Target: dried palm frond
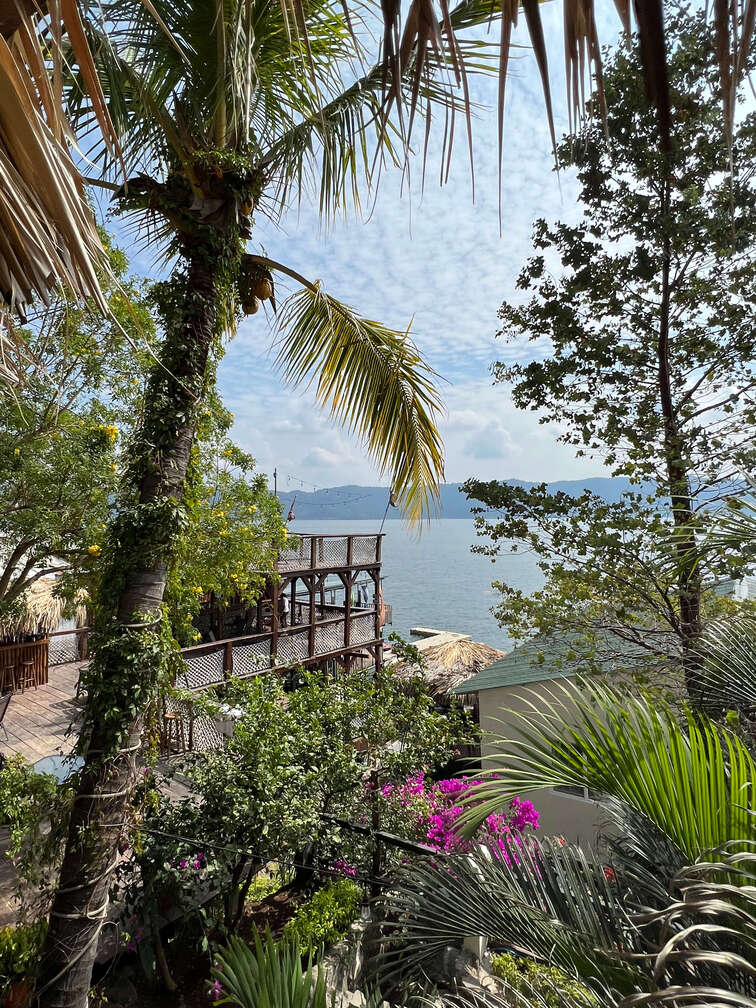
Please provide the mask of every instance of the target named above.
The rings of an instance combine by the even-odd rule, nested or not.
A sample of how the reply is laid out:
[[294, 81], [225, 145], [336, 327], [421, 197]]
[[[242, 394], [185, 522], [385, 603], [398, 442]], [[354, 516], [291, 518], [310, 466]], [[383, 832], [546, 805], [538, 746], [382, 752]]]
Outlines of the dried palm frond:
[[62, 69], [63, 52], [58, 42], [65, 29], [105, 142], [115, 151], [115, 140], [75, 0], [60, 0], [50, 7], [49, 24], [52, 41], [41, 53], [43, 21], [32, 4], [25, 5], [5, 0], [0, 5], [0, 190], [0, 305], [0, 361], [5, 360], [5, 378], [13, 374], [13, 345], [7, 320], [14, 314], [22, 315], [35, 297], [47, 303], [62, 284], [74, 297], [89, 298], [103, 311], [107, 311], [97, 277], [97, 268], [108, 269], [81, 178], [68, 150], [69, 130], [58, 85]]

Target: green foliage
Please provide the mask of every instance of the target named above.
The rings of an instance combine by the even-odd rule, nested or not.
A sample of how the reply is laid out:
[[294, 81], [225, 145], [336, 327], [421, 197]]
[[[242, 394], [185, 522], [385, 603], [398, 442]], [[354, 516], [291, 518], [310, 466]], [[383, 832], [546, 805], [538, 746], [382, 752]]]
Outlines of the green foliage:
[[286, 533], [278, 501], [268, 489], [266, 478], [255, 472], [255, 460], [231, 441], [228, 434], [234, 416], [213, 397], [208, 397], [208, 404], [200, 415], [187, 486], [187, 524], [174, 547], [173, 561], [166, 590], [166, 604], [174, 635], [183, 647], [198, 643], [199, 637], [192, 622], [198, 613], [203, 595], [211, 593], [218, 604], [237, 596], [250, 604], [256, 600], [265, 584], [266, 575], [273, 572], [276, 550], [283, 547]]
[[558, 968], [544, 965], [528, 958], [518, 958], [506, 953], [492, 955], [491, 972], [505, 983], [508, 1003], [517, 1008], [519, 1000], [511, 1000], [514, 993], [525, 994], [525, 1004], [533, 996], [547, 1008], [562, 1008], [566, 996], [575, 1004], [583, 1004], [587, 1008], [600, 1004], [595, 996], [580, 983]]
[[[365, 812], [368, 777], [375, 772], [380, 782], [400, 782], [412, 770], [429, 770], [447, 761], [456, 745], [470, 734], [460, 714], [438, 714], [429, 695], [418, 688], [410, 695], [399, 689], [388, 669], [376, 681], [357, 669], [328, 679], [318, 672], [302, 673], [296, 690], [287, 693], [278, 675], [268, 674], [251, 680], [233, 681], [225, 689], [224, 701], [242, 711], [233, 736], [224, 747], [188, 758], [181, 772], [192, 793], [183, 802], [169, 801], [151, 789], [142, 810], [143, 822], [137, 829], [135, 844], [150, 865], [145, 877], [158, 877], [160, 865], [203, 857], [202, 878], [213, 881], [223, 893], [224, 924], [230, 931], [237, 927], [257, 872], [272, 860], [285, 868], [310, 843], [317, 851], [313, 868], [321, 864], [328, 870], [353, 838], [321, 818], [322, 813], [359, 819]], [[196, 708], [196, 717], [214, 715], [219, 699], [207, 695]], [[363, 841], [349, 856], [369, 862], [370, 852]], [[137, 878], [131, 885], [136, 892], [141, 884]]]
[[328, 1008], [324, 971], [318, 971], [317, 979], [313, 978], [312, 952], [308, 954], [306, 969], [302, 969], [300, 953], [296, 945], [285, 941], [276, 944], [268, 931], [263, 940], [256, 931], [253, 949], [233, 936], [226, 947], [218, 951], [213, 972], [215, 981], [209, 992], [215, 1004], [229, 1004], [245, 1008]]
[[635, 486], [618, 503], [606, 503], [590, 492], [577, 497], [478, 481], [468, 482], [466, 491], [492, 511], [479, 519], [479, 528], [492, 539], [487, 552], [513, 548], [534, 551], [545, 578], [544, 588], [530, 595], [504, 583], [497, 617], [516, 638], [567, 629], [583, 636], [583, 652], [600, 660], [620, 653], [628, 668], [682, 657], [708, 617], [702, 585], [743, 572], [743, 555], [736, 549], [702, 550], [708, 508], [732, 491], [737, 472], [752, 469], [756, 338], [752, 322], [756, 298], [756, 190], [747, 168], [756, 153], [756, 116], [743, 112], [732, 135], [733, 175], [728, 172], [728, 152], [718, 109], [718, 67], [714, 45], [702, 13], [676, 12], [668, 18], [670, 84], [675, 112], [671, 150], [663, 153], [653, 139], [657, 124], [638, 75], [637, 40], [620, 45], [606, 60], [607, 132], [599, 116], [589, 119], [578, 135], [565, 138], [558, 151], [561, 165], [576, 172], [583, 213], [577, 224], [535, 222], [532, 254], [517, 279], [522, 296], [501, 306], [502, 338], [513, 346], [507, 360], [494, 365], [496, 380], [507, 383], [516, 406], [558, 426], [561, 439], [582, 455], [604, 461], [615, 476], [628, 477]]
[[306, 903], [299, 907], [295, 915], [284, 927], [283, 938], [295, 944], [301, 954], [307, 954], [308, 949], [321, 946], [327, 948], [335, 944], [344, 937], [356, 916], [362, 900], [362, 889], [355, 883], [347, 879], [340, 879], [329, 884], [318, 890]]
[[24, 842], [38, 833], [42, 820], [51, 812], [57, 791], [57, 784], [54, 778], [45, 774], [36, 773], [32, 768], [20, 755], [16, 755], [0, 764], [0, 826], [9, 827], [11, 838], [10, 854], [16, 854]]
[[47, 922], [41, 920], [32, 924], [21, 924], [0, 929], [0, 995], [4, 994], [13, 984], [33, 977], [39, 965], [39, 957], [47, 930]]
[[23, 332], [27, 371], [17, 390], [0, 389], [0, 542], [4, 543], [0, 563], [0, 635], [4, 616], [10, 624], [23, 610], [24, 595], [32, 583], [45, 574], [62, 573], [59, 590], [65, 597], [96, 583], [105, 525], [118, 478], [121, 448], [138, 416], [147, 350], [134, 351], [135, 343], [142, 347], [155, 335], [145, 287], [127, 276], [124, 255], [102, 234], [115, 275], [103, 288], [114, 318], [105, 321], [90, 307], [79, 307], [61, 297], [41, 321]]

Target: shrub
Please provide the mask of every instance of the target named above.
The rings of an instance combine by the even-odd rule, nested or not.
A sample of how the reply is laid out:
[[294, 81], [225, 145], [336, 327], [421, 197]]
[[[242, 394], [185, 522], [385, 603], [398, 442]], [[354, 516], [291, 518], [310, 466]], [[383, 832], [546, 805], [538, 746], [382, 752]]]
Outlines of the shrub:
[[15, 852], [28, 834], [35, 832], [43, 818], [50, 813], [56, 796], [57, 786], [55, 779], [48, 775], [36, 773], [30, 765], [19, 755], [6, 760], [0, 768], [0, 826], [10, 827], [11, 835], [11, 850]]
[[[583, 985], [558, 968], [544, 965], [533, 960], [525, 958], [518, 958], [506, 953], [493, 955], [491, 969], [493, 975], [504, 981], [508, 988], [508, 994], [523, 994], [522, 1005], [530, 1004], [535, 994], [537, 1002], [548, 1008], [560, 1008], [566, 999], [570, 998], [570, 1003], [583, 1005], [587, 1008], [598, 1008], [598, 1002], [594, 995]], [[519, 1006], [521, 999], [517, 998], [513, 1001], [513, 1008]]]
[[283, 932], [284, 939], [298, 944], [301, 953], [306, 954], [309, 949], [333, 945], [343, 938], [356, 915], [361, 902], [362, 895], [360, 887], [348, 879], [340, 879], [329, 884], [316, 892], [311, 899], [301, 906], [292, 920], [285, 925]]
[[0, 929], [0, 994], [4, 994], [11, 986], [34, 974], [36, 969], [47, 928], [46, 921], [40, 921], [33, 924], [12, 926]]

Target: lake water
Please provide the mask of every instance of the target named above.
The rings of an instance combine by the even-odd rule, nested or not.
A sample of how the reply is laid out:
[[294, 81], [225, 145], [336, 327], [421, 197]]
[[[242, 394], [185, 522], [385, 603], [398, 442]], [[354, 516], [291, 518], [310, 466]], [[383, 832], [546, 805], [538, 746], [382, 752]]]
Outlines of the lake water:
[[[403, 521], [391, 520], [385, 523], [382, 556], [383, 591], [385, 602], [393, 608], [393, 624], [386, 632], [393, 630], [410, 640], [410, 626], [423, 626], [469, 634], [473, 639], [504, 650], [510, 650], [512, 643], [490, 612], [499, 595], [491, 587], [491, 581], [502, 580], [530, 593], [540, 587], [543, 580], [534, 557], [528, 554], [505, 554], [494, 563], [487, 557], [471, 553], [471, 547], [477, 540], [473, 521], [462, 519], [438, 519], [425, 528], [420, 537], [409, 533]], [[347, 533], [376, 534], [380, 528], [380, 521], [367, 520], [349, 521], [292, 521], [291, 532], [332, 534]]]

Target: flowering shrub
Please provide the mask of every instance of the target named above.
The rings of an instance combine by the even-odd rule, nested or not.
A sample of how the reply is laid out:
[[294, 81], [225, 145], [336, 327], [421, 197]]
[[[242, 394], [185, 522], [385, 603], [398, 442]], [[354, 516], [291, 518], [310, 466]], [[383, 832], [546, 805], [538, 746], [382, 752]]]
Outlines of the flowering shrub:
[[520, 844], [522, 835], [538, 826], [539, 814], [531, 802], [517, 797], [512, 800], [506, 813], [491, 814], [472, 838], [466, 838], [460, 833], [459, 822], [463, 809], [460, 799], [481, 785], [479, 781], [463, 778], [430, 782], [422, 772], [409, 776], [401, 785], [385, 784], [380, 791], [383, 808], [382, 820], [390, 819], [398, 823], [405, 833], [443, 853], [464, 853], [483, 842], [496, 854], [508, 860], [512, 845]]

